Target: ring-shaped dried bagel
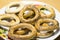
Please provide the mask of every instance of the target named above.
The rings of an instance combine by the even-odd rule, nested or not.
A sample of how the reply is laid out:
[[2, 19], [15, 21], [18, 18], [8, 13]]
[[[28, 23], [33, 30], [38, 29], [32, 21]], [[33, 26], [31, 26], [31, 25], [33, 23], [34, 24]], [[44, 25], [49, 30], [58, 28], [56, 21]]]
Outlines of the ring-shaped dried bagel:
[[[15, 39], [21, 40], [25, 40], [30, 39], [36, 36], [37, 32], [35, 28], [33, 28], [35, 27], [30, 24], [24, 23], [20, 23], [22, 24], [18, 24], [10, 28], [9, 32], [8, 33], [9, 37], [14, 40]], [[26, 28], [30, 30], [31, 32], [28, 34], [23, 35], [19, 35], [14, 33], [16, 29], [17, 31], [18, 29], [19, 28]]]
[[9, 4], [6, 8], [6, 13], [12, 13], [10, 14], [14, 13], [17, 13], [24, 7], [22, 3], [21, 5], [19, 2], [13, 2]]
[[57, 20], [53, 19], [39, 19], [35, 25], [36, 29], [40, 31], [41, 30], [47, 30], [52, 31], [59, 28], [59, 24]]
[[45, 32], [37, 32], [37, 37], [45, 38], [48, 37], [52, 36], [54, 32], [53, 31], [49, 31], [47, 32], [43, 33]]
[[[22, 10], [20, 11], [19, 15], [21, 22], [31, 22], [35, 20], [38, 19], [39, 16], [39, 13], [38, 10], [35, 7], [33, 7], [33, 5], [28, 5], [24, 7]], [[24, 18], [24, 13], [26, 10], [31, 10], [34, 11], [34, 17], [32, 17], [33, 15], [31, 16], [32, 18], [30, 18], [28, 17], [28, 19]], [[33, 14], [33, 13], [32, 13]], [[27, 16], [28, 16], [28, 15]]]
[[20, 21], [18, 17], [14, 14], [2, 14], [4, 15], [0, 15], [0, 25], [7, 26], [12, 26], [17, 24], [21, 22]]
[[35, 5], [35, 7], [39, 10], [40, 14], [40, 17], [43, 18], [55, 18], [55, 13], [54, 9], [45, 5], [46, 6], [42, 5]]

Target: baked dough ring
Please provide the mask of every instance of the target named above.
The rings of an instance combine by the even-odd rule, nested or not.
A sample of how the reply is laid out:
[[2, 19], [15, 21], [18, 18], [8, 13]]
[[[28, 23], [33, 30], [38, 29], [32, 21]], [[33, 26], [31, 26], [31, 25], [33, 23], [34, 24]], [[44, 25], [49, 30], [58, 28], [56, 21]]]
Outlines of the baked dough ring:
[[[24, 7], [23, 4], [20, 4], [20, 2], [13, 2], [8, 5], [6, 9], [6, 13], [11, 13], [12, 14], [12, 13], [18, 13]], [[12, 9], [14, 7], [15, 9]], [[11, 10], [10, 9], [11, 9]]]
[[59, 28], [59, 24], [56, 20], [52, 19], [39, 19], [35, 25], [36, 29], [41, 31], [44, 30], [44, 31], [47, 30], [52, 31]]
[[55, 12], [53, 8], [47, 6], [41, 5], [35, 5], [35, 7], [39, 10], [41, 18], [55, 18]]
[[[39, 15], [39, 14], [38, 10], [34, 7], [32, 6], [34, 5], [28, 5], [26, 6], [20, 11], [19, 15], [21, 22], [31, 22], [37, 19]], [[24, 16], [25, 15], [23, 15], [26, 10], [33, 10], [35, 15], [33, 18], [31, 18], [27, 17], [30, 19], [25, 19]], [[33, 13], [32, 12], [32, 14], [33, 14]]]
[[49, 31], [45, 33], [41, 32], [43, 33], [39, 32], [37, 32], [37, 37], [45, 38], [48, 37], [52, 36], [54, 32], [53, 31]]
[[0, 16], [0, 25], [7, 26], [12, 26], [18, 24], [20, 21], [18, 17], [16, 15], [12, 14], [4, 14]]
[[[9, 37], [14, 40], [16, 39], [19, 40], [28, 40], [36, 36], [37, 31], [35, 30], [37, 29], [33, 28], [35, 27], [30, 24], [25, 23], [21, 23], [21, 24], [16, 25], [10, 28], [9, 32], [8, 33]], [[19, 28], [26, 28], [30, 30], [31, 32], [29, 34], [23, 35], [19, 35], [14, 33], [16, 29], [17, 30]]]

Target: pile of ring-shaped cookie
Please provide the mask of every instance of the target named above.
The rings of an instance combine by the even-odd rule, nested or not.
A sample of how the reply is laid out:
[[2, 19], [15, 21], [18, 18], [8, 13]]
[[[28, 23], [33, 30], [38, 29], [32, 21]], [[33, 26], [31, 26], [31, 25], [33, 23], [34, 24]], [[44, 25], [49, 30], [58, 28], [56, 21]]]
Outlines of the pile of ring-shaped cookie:
[[[53, 18], [55, 18], [55, 13], [54, 9], [45, 5], [46, 6], [42, 5], [23, 5], [18, 2], [14, 2], [14, 3], [9, 4], [7, 7], [5, 12], [7, 13], [5, 14], [0, 15], [0, 25], [5, 26], [11, 27], [10, 28], [8, 32], [9, 39], [10, 38], [14, 40], [27, 40], [34, 39], [36, 37], [42, 37], [43, 38], [51, 36], [54, 32], [54, 30], [58, 30], [59, 26], [59, 24], [57, 20]], [[14, 7], [17, 9], [13, 10], [13, 9], [11, 11], [11, 7], [12, 8]], [[22, 8], [22, 6], [23, 6], [23, 7]]]

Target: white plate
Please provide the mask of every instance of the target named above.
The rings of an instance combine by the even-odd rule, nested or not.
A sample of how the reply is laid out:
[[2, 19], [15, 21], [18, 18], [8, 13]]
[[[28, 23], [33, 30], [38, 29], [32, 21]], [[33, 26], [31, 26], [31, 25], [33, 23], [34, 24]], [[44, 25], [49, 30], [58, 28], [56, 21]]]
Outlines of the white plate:
[[[52, 6], [48, 4], [42, 2], [32, 1], [21, 1], [19, 2], [27, 5], [28, 4], [36, 4], [45, 5], [49, 7], [49, 6], [53, 8], [55, 11], [56, 17], [55, 18], [59, 23], [59, 29], [53, 36], [46, 38], [42, 39], [44, 38], [38, 38], [38, 40], [53, 40], [59, 36], [60, 34], [60, 15], [59, 11]], [[5, 12], [6, 6], [1, 9], [0, 10], [0, 14], [4, 14]], [[7, 27], [6, 29], [8, 29]], [[7, 39], [6, 38], [6, 40], [7, 40]]]

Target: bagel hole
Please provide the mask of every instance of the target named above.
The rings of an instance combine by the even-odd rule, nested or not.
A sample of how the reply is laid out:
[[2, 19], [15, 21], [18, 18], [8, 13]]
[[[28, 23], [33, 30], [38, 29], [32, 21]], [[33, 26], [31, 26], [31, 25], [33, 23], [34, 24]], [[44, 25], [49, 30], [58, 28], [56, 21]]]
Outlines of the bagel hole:
[[17, 9], [20, 5], [18, 4], [14, 5], [13, 4], [10, 8], [10, 11], [13, 11]]
[[39, 25], [43, 26], [41, 25], [48, 24], [48, 22], [47, 22], [43, 22]]
[[48, 31], [48, 33], [52, 33], [54, 31]]
[[23, 30], [25, 32], [22, 34], [17, 34], [20, 35], [26, 35], [30, 33], [32, 31], [26, 28], [20, 28], [14, 31], [14, 33], [15, 35], [17, 31], [19, 31]]
[[41, 26], [46, 24], [50, 26], [53, 26], [54, 25], [53, 22], [44, 22], [40, 24]]
[[39, 9], [41, 10], [44, 15], [49, 15], [51, 13], [48, 9], [44, 8]]
[[10, 8], [16, 7], [17, 8], [21, 5], [17, 4], [16, 5], [12, 5]]
[[0, 20], [10, 22], [13, 21], [11, 20], [16, 21], [15, 19], [11, 18], [4, 18]]
[[22, 30], [25, 30], [25, 34], [22, 35], [26, 35], [30, 33], [32, 31], [26, 28], [22, 28]]
[[26, 10], [25, 11], [23, 14], [25, 16], [22, 16], [26, 19], [32, 19], [35, 15], [35, 14], [34, 10], [30, 9], [28, 9]]

